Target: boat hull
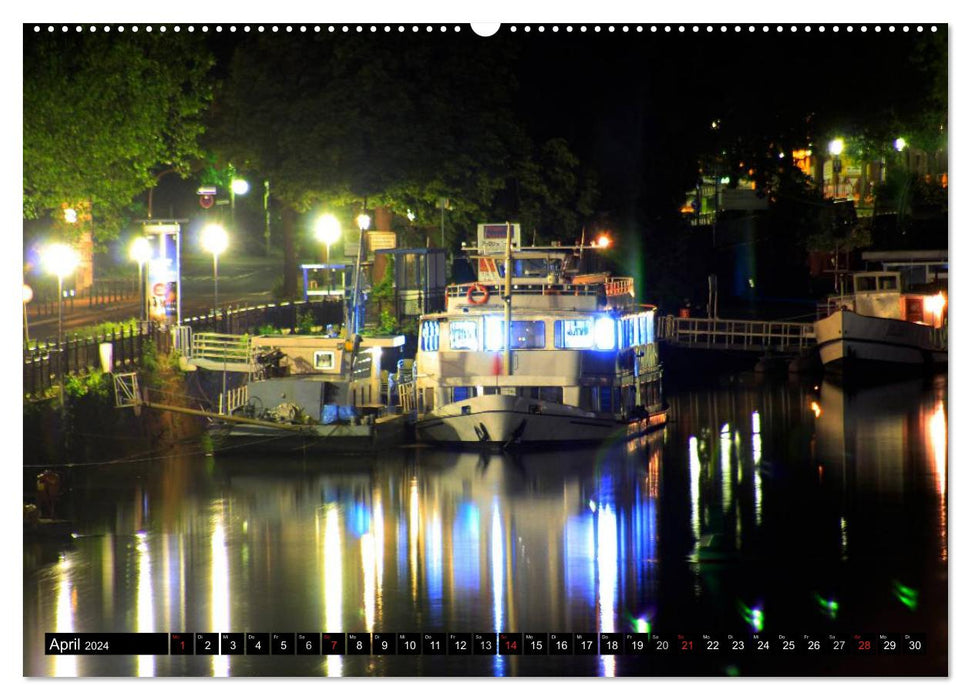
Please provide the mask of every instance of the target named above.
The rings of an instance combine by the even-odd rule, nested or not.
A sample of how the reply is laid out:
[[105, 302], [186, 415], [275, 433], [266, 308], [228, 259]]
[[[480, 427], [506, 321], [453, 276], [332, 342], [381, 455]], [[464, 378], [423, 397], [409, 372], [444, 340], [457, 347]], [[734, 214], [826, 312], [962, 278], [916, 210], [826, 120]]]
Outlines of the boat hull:
[[665, 424], [666, 413], [662, 411], [629, 421], [620, 421], [611, 416], [584, 411], [567, 405], [506, 395], [485, 395], [453, 403], [419, 417], [416, 423], [416, 432], [419, 439], [430, 443], [473, 446], [533, 446], [537, 447], [561, 444], [591, 444], [613, 439], [628, 439], [636, 437]]
[[827, 370], [842, 370], [846, 364], [900, 365], [914, 367], [947, 363], [947, 348], [938, 336], [940, 331], [925, 325], [894, 319], [865, 316], [846, 310], [840, 310], [815, 323], [817, 346], [822, 363]]
[[372, 423], [339, 423], [328, 425], [310, 425], [299, 431], [268, 425], [217, 423], [211, 428], [215, 451], [221, 453], [234, 452], [284, 453], [296, 451], [326, 452], [333, 454], [358, 454], [375, 452], [402, 444], [408, 437], [408, 420], [403, 414], [383, 417]]

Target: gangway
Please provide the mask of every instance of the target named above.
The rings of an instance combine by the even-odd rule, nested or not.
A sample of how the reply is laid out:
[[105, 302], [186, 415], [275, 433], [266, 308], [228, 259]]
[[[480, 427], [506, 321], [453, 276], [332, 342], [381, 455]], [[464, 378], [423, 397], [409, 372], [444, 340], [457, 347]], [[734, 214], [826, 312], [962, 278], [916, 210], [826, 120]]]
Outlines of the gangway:
[[712, 318], [677, 317], [669, 316], [657, 318], [657, 339], [672, 346], [687, 348], [785, 354], [801, 354], [812, 349], [816, 343], [814, 325], [810, 322], [771, 321]]
[[259, 367], [248, 335], [241, 335], [207, 332], [191, 333], [191, 339], [186, 342], [183, 350], [187, 369], [201, 368], [209, 370], [250, 373], [256, 372]]

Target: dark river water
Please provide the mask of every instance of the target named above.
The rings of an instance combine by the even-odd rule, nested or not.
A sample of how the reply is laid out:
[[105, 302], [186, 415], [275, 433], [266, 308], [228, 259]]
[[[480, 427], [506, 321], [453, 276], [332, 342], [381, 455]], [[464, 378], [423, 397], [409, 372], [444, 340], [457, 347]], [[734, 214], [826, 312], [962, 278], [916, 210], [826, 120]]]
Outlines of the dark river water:
[[[670, 424], [647, 439], [591, 449], [509, 455], [464, 453], [409, 446], [368, 458], [207, 456], [201, 447], [156, 459], [70, 469], [60, 515], [74, 521], [76, 539], [24, 542], [24, 674], [32, 676], [193, 676], [798, 675], [940, 675], [948, 673], [947, 383], [944, 377], [849, 391], [827, 381], [816, 386], [741, 377], [719, 388], [670, 394]], [[44, 633], [83, 632], [426, 633], [652, 633], [670, 648], [645, 655], [50, 656], [44, 653]], [[895, 654], [879, 648], [885, 640], [895, 642]], [[821, 654], [809, 651], [811, 640], [821, 640]], [[745, 651], [729, 650], [733, 640], [746, 643]], [[843, 639], [843, 652], [826, 648]]]

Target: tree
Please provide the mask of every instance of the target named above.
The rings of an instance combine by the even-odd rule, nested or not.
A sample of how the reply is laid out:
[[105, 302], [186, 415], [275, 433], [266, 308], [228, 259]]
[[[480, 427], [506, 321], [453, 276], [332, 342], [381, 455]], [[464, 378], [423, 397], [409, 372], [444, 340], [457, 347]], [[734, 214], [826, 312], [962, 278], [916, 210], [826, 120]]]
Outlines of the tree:
[[95, 236], [103, 241], [118, 234], [136, 197], [155, 184], [157, 170], [174, 168], [181, 173], [188, 172], [190, 161], [201, 153], [197, 143], [202, 130], [202, 115], [212, 97], [208, 74], [213, 60], [201, 41], [187, 35], [83, 33], [48, 35], [25, 34], [24, 57], [24, 175], [23, 214], [25, 219], [39, 218], [67, 204], [87, 209], [95, 221]]
[[[296, 228], [298, 216], [318, 206], [344, 216], [346, 228], [353, 228], [352, 217], [362, 205], [385, 207], [402, 216], [409, 210], [416, 216], [415, 226], [438, 227], [441, 198], [449, 198], [447, 246], [457, 246], [456, 231], [469, 230], [480, 221], [526, 218], [530, 223], [556, 231], [566, 224], [551, 219], [552, 208], [567, 202], [589, 209], [590, 188], [573, 174], [578, 164], [563, 143], [551, 142], [537, 153], [513, 112], [515, 46], [501, 38], [483, 39], [442, 35], [414, 38], [395, 35], [346, 37], [316, 34], [307, 36], [263, 37], [242, 40], [235, 49], [228, 79], [218, 92], [208, 144], [214, 152], [243, 169], [256, 170], [272, 181], [274, 200], [283, 208], [284, 294], [296, 295]], [[558, 180], [541, 186], [547, 164]]]

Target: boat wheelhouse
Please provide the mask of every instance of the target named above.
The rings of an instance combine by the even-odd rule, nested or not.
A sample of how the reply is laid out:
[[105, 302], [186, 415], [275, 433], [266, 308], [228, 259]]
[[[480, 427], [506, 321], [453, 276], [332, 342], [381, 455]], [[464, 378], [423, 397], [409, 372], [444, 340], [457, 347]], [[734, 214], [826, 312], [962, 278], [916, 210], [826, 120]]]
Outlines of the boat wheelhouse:
[[418, 438], [427, 442], [507, 446], [578, 442], [598, 442], [615, 437], [634, 437], [664, 423], [665, 415], [661, 391], [661, 372], [654, 332], [655, 307], [636, 304], [633, 279], [602, 272], [579, 274], [581, 248], [555, 246], [526, 248], [504, 254], [493, 251], [477, 256], [478, 281], [448, 286], [445, 312], [422, 315], [413, 381], [400, 388], [405, 411], [416, 410]]

